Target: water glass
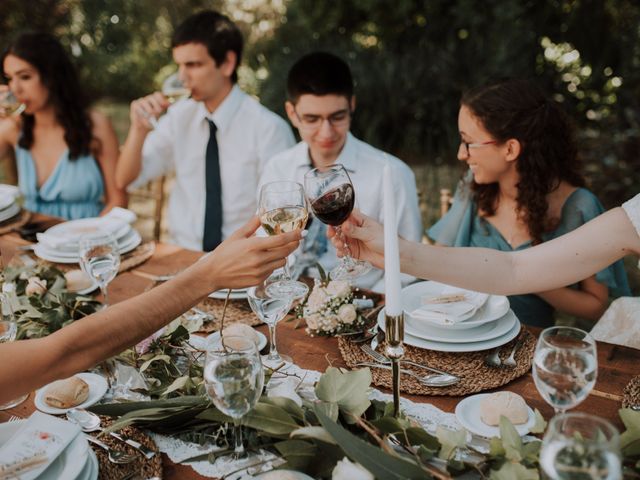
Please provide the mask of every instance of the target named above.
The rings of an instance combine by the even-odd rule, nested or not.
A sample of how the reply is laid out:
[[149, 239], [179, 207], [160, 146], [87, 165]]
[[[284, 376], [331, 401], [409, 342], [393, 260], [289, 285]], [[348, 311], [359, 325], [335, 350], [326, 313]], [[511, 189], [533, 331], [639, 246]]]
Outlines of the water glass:
[[110, 234], [103, 231], [99, 231], [81, 237], [79, 243], [79, 254], [81, 267], [88, 276], [96, 281], [102, 293], [104, 300], [104, 307], [108, 307], [108, 295], [107, 286], [117, 275], [120, 264], [120, 256], [118, 244], [114, 237]]
[[537, 389], [546, 402], [552, 406], [556, 413], [562, 413], [578, 405], [589, 395], [595, 384], [597, 373], [597, 359], [596, 344], [593, 338], [585, 331], [571, 327], [551, 327], [543, 331], [540, 336], [534, 353], [533, 376]]
[[264, 384], [264, 373], [259, 353], [252, 339], [245, 337], [224, 335], [220, 338], [212, 340], [208, 343], [204, 374], [204, 380], [207, 393], [216, 407], [224, 414], [234, 419], [234, 458], [240, 458], [246, 456], [242, 438], [241, 421], [242, 417], [255, 407], [261, 395]]
[[273, 297], [269, 296], [265, 282], [260, 285], [250, 288], [247, 293], [250, 307], [260, 320], [267, 324], [269, 329], [270, 343], [270, 348], [269, 353], [265, 358], [265, 364], [274, 368], [283, 363], [292, 363], [291, 357], [281, 354], [277, 351], [276, 334], [276, 324], [282, 320], [287, 314], [291, 308], [293, 299], [281, 297]]
[[584, 413], [572, 412], [557, 415], [551, 419], [546, 433], [544, 437], [540, 455], [540, 464], [543, 471], [550, 480], [576, 479], [603, 480], [618, 480], [622, 478], [622, 473], [619, 434], [615, 427], [608, 421], [596, 416]]
[[[0, 343], [12, 342], [16, 339], [17, 333], [17, 325], [15, 321], [9, 320], [0, 320]], [[0, 410], [4, 410], [12, 408], [18, 405], [28, 398], [28, 394], [25, 395], [0, 405]], [[9, 316], [4, 314], [10, 306], [8, 304], [4, 296], [3, 295], [0, 299], [2, 303], [2, 308], [3, 318], [7, 318]], [[8, 314], [12, 317], [12, 311]]]

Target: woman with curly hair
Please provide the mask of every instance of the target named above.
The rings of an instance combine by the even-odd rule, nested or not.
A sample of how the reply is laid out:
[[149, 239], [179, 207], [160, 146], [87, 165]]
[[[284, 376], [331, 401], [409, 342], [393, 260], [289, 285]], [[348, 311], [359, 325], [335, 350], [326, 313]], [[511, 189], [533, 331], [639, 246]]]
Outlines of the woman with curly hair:
[[118, 153], [118, 142], [108, 117], [89, 109], [75, 69], [60, 43], [53, 36], [43, 33], [23, 33], [7, 48], [1, 58], [0, 67], [7, 86], [0, 86], [2, 90], [10, 89], [25, 108], [19, 117], [0, 118], [0, 157], [11, 149], [15, 150], [20, 188], [25, 200], [25, 207], [29, 210], [69, 219], [97, 216], [106, 212], [114, 206], [126, 206], [126, 195], [115, 185], [115, 169]]
[[[458, 120], [461, 140], [457, 158], [467, 163], [470, 171], [458, 188], [451, 210], [427, 232], [438, 245], [483, 247], [506, 251], [523, 250], [567, 233], [602, 213], [604, 209], [596, 197], [584, 187], [585, 183], [580, 171], [572, 125], [558, 104], [548, 99], [534, 83], [520, 79], [506, 79], [471, 90], [463, 95]], [[618, 262], [575, 285], [532, 294], [516, 295], [509, 297], [512, 308], [521, 321], [530, 325], [547, 326], [552, 325], [554, 309], [595, 322], [606, 309], [610, 289], [617, 295], [630, 295], [622, 263]]]

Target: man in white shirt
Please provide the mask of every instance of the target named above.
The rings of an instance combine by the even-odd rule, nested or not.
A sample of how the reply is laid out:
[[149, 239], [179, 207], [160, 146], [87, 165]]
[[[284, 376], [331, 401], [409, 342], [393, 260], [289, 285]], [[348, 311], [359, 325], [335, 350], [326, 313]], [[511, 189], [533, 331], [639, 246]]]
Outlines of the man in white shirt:
[[[292, 180], [304, 184], [304, 175], [314, 167], [325, 167], [338, 163], [345, 167], [354, 186], [356, 207], [378, 221], [384, 222], [382, 193], [383, 169], [386, 164], [390, 166], [393, 178], [399, 235], [409, 240], [420, 241], [422, 236], [422, 226], [414, 174], [404, 162], [357, 139], [349, 132], [351, 119], [355, 106], [352, 77], [348, 65], [339, 58], [329, 53], [315, 52], [302, 57], [290, 70], [287, 85], [288, 101], [284, 104], [289, 118], [303, 140], [295, 146], [274, 156], [266, 166], [260, 180], [260, 185], [276, 180]], [[333, 246], [326, 242], [324, 224], [318, 229], [320, 222], [314, 218], [304, 245], [307, 258], [311, 251], [325, 270], [332, 268], [338, 260]], [[361, 287], [383, 292], [383, 275], [381, 270], [373, 269], [368, 273], [358, 278], [353, 283]], [[406, 276], [404, 280], [407, 284], [412, 277]]]
[[175, 181], [168, 204], [168, 227], [173, 242], [186, 248], [209, 251], [255, 214], [257, 185], [266, 161], [275, 154], [293, 145], [294, 137], [286, 121], [261, 105], [237, 87], [237, 67], [241, 59], [243, 40], [238, 27], [225, 16], [213, 11], [203, 11], [188, 18], [176, 29], [172, 41], [173, 57], [178, 66], [180, 79], [192, 95], [189, 99], [181, 100], [172, 105], [162, 93], [157, 92], [132, 102], [130, 110], [131, 126], [117, 166], [116, 181], [119, 186], [134, 188], [160, 176], [175, 172]]

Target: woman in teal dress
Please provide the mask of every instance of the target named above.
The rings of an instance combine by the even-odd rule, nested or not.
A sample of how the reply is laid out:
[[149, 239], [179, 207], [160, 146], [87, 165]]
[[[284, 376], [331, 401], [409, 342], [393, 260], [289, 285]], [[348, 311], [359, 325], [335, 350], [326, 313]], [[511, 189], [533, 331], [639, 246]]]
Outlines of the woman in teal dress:
[[[470, 91], [463, 96], [459, 116], [459, 128], [462, 139], [457, 157], [469, 165], [470, 172], [460, 184], [450, 211], [427, 232], [438, 245], [483, 247], [506, 251], [522, 250], [565, 234], [601, 214], [604, 210], [597, 198], [584, 187], [584, 180], [580, 174], [573, 132], [567, 117], [557, 104], [547, 99], [532, 82], [513, 79], [500, 81]], [[508, 297], [512, 308], [520, 320], [529, 325], [548, 326], [552, 324], [554, 310], [595, 321], [606, 309], [610, 290], [614, 295], [630, 295], [629, 287], [621, 261], [576, 284], [552, 290]]]
[[18, 168], [19, 186], [28, 210], [68, 219], [94, 217], [105, 213], [114, 206], [126, 206], [126, 195], [116, 187], [114, 177], [118, 151], [118, 142], [109, 120], [102, 114], [89, 110], [75, 70], [59, 42], [50, 35], [42, 33], [26, 33], [21, 35], [5, 50], [1, 60], [2, 73], [9, 86], [0, 86], [2, 90], [10, 89], [25, 108], [20, 117], [0, 118], [0, 156], [14, 148]]

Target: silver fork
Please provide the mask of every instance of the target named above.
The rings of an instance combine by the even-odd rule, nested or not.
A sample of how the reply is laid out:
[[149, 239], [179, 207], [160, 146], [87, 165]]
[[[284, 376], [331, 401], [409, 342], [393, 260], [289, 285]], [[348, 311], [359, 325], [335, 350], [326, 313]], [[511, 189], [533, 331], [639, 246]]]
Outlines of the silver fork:
[[503, 367], [514, 368], [517, 366], [517, 362], [515, 360], [515, 355], [524, 342], [524, 339], [520, 338], [514, 346], [510, 353], [509, 357], [502, 362]]
[[136, 460], [136, 455], [129, 454], [123, 451], [113, 449], [102, 442], [89, 435], [85, 435], [85, 437], [88, 441], [97, 445], [107, 451], [109, 461], [115, 464], [127, 464], [132, 462]]
[[14, 415], [12, 415], [8, 420], [7, 422], [14, 422], [22, 420], [22, 418]]
[[486, 355], [484, 359], [484, 362], [486, 366], [491, 367], [500, 367], [502, 363], [501, 358], [500, 360], [499, 353], [502, 347], [498, 347], [491, 353]]
[[[387, 365], [391, 365], [391, 360], [384, 355], [371, 348], [367, 343], [361, 345], [361, 350], [372, 358], [377, 362]], [[408, 360], [401, 360], [400, 363], [402, 364], [409, 365], [442, 375], [448, 375], [453, 377], [457, 377], [450, 373], [421, 364]]]

